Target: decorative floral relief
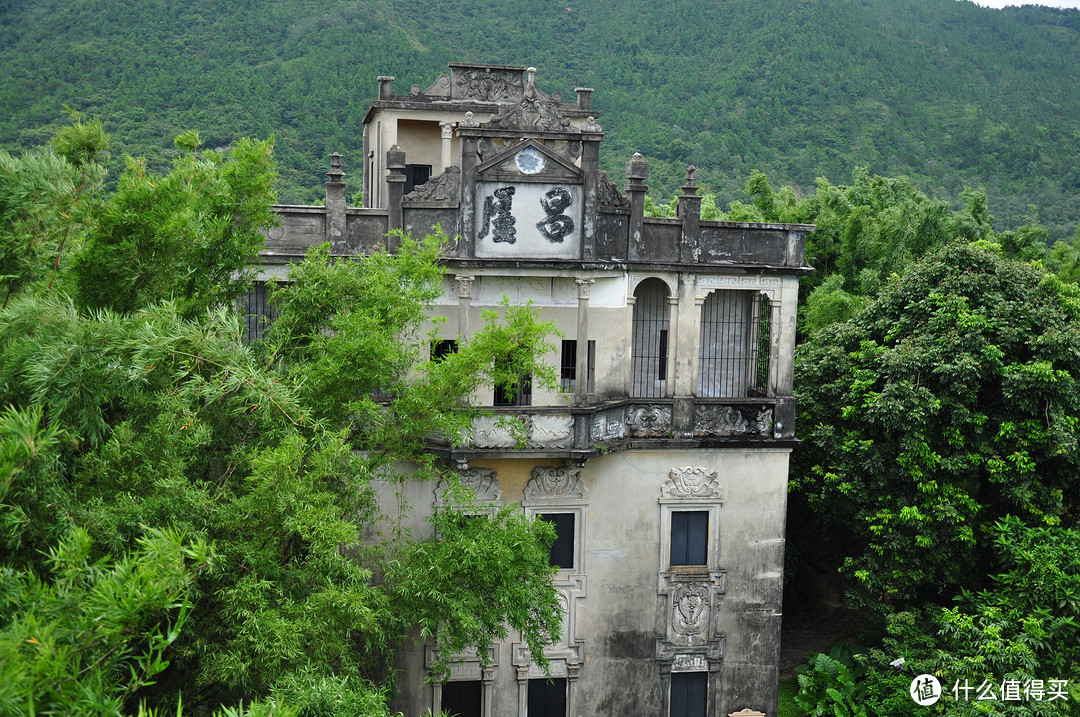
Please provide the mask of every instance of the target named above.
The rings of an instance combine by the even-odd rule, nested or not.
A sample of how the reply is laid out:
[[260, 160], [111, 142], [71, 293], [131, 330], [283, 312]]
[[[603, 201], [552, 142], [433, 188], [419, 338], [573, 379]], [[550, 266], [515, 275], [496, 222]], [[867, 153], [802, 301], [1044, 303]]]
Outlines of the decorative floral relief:
[[497, 102], [512, 101], [521, 93], [522, 81], [520, 75], [512, 71], [486, 70], [467, 70], [458, 74], [456, 82], [458, 93], [458, 97]]
[[634, 437], [652, 437], [665, 436], [671, 430], [672, 420], [671, 407], [663, 405], [647, 405], [643, 406], [632, 406], [628, 412], [627, 418], [629, 434]]
[[662, 488], [662, 494], [671, 497], [713, 498], [721, 496], [721, 489], [719, 484], [717, 471], [702, 466], [684, 466], [671, 469], [668, 480]]
[[674, 643], [688, 645], [706, 643], [710, 614], [709, 591], [706, 585], [690, 583], [691, 584], [681, 584], [676, 588], [673, 598], [672, 619], [671, 626], [675, 636]]
[[524, 491], [525, 500], [571, 498], [584, 498], [586, 491], [584, 484], [580, 477], [580, 469], [564, 467], [540, 466], [532, 470], [530, 479]]
[[[501, 501], [502, 491], [496, 476], [496, 471], [486, 468], [471, 468], [457, 471], [458, 475], [462, 484], [472, 489], [477, 502], [491, 503]], [[441, 502], [446, 500], [446, 494], [448, 487], [447, 480], [443, 479], [438, 482], [435, 490], [436, 500]]]
[[569, 119], [562, 116], [557, 109], [557, 100], [550, 98], [536, 86], [534, 77], [530, 71], [519, 100], [499, 115], [492, 115], [486, 127], [505, 129], [531, 131], [580, 132], [572, 127]]
[[772, 422], [772, 407], [764, 406], [755, 411], [751, 408], [745, 409], [727, 405], [695, 406], [695, 422], [694, 431], [696, 435], [712, 435], [716, 436], [739, 435], [754, 435], [765, 434]]
[[471, 468], [458, 473], [463, 484], [473, 489], [477, 501], [497, 501], [501, 499], [502, 491], [496, 476], [496, 471], [486, 468]]

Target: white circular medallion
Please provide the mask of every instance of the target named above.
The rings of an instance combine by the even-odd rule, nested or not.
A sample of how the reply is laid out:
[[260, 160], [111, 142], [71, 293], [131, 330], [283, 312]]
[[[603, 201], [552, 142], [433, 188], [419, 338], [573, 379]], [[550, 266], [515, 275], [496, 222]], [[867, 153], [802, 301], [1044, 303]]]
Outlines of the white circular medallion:
[[517, 167], [523, 174], [530, 175], [534, 175], [543, 170], [545, 163], [543, 155], [534, 148], [530, 146], [523, 149], [515, 155], [515, 162]]

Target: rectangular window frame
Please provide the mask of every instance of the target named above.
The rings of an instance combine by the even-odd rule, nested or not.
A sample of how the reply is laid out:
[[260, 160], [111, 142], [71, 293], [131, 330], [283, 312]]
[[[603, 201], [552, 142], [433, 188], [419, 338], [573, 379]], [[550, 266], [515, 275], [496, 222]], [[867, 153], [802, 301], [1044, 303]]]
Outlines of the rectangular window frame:
[[577, 340], [561, 340], [560, 363], [560, 387], [563, 392], [572, 392], [575, 387], [577, 375], [576, 367], [577, 361]]
[[[702, 499], [686, 498], [660, 498], [661, 503], [659, 571], [663, 575], [676, 576], [680, 574], [687, 575], [719, 575], [719, 565], [721, 554], [721, 514], [722, 502], [715, 498]], [[672, 539], [672, 515], [678, 512], [704, 512], [708, 514], [706, 563], [691, 565], [671, 564]]]
[[554, 677], [550, 678], [537, 678], [529, 679], [527, 685], [527, 717], [566, 717], [569, 700], [567, 678], [563, 677]]
[[432, 361], [437, 361], [443, 359], [448, 355], [457, 352], [458, 347], [458, 343], [456, 339], [436, 339], [432, 341], [430, 351], [430, 357]]
[[[578, 569], [578, 524], [580, 517], [577, 511], [569, 510], [552, 509], [536, 511], [535, 515], [537, 519], [544, 520], [556, 528], [557, 536], [556, 541], [550, 546], [549, 557], [549, 563], [558, 569], [572, 572]], [[566, 516], [573, 520], [568, 533], [565, 531]], [[569, 565], [562, 564], [569, 561]], [[554, 519], [557, 515], [560, 519]]]
[[707, 567], [710, 530], [709, 522], [709, 510], [694, 510], [676, 509], [671, 511], [669, 518], [670, 524], [669, 567]]

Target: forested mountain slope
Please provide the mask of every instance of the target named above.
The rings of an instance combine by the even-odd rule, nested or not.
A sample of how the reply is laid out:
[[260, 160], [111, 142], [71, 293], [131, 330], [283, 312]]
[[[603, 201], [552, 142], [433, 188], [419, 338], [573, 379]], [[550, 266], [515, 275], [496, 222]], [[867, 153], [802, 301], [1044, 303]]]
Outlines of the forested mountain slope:
[[541, 86], [572, 98], [574, 86], [591, 86], [606, 131], [601, 162], [615, 176], [633, 151], [641, 151], [652, 164], [651, 191], [663, 199], [681, 184], [686, 163], [699, 166], [699, 181], [718, 193], [720, 205], [738, 196], [751, 168], [765, 170], [775, 182], [810, 188], [818, 175], [846, 182], [857, 165], [886, 175], [907, 174], [931, 194], [955, 196], [963, 185], [985, 187], [1000, 229], [1022, 224], [1035, 204], [1053, 239], [1073, 235], [1080, 211], [1080, 12], [1031, 7], [997, 11], [954, 0], [675, 0], [658, 4], [629, 0], [364, 0], [195, 0], [182, 4], [150, 0], [8, 0], [0, 14], [0, 145], [11, 148], [40, 145], [63, 120], [62, 104], [101, 118], [116, 140], [115, 165], [127, 154], [143, 155], [163, 166], [178, 130], [197, 127], [211, 147], [228, 145], [241, 135], [277, 136], [282, 201], [310, 201], [320, 196], [329, 152], [342, 151], [358, 187], [361, 121], [380, 74], [396, 75], [395, 92], [430, 83], [450, 60], [536, 65]]

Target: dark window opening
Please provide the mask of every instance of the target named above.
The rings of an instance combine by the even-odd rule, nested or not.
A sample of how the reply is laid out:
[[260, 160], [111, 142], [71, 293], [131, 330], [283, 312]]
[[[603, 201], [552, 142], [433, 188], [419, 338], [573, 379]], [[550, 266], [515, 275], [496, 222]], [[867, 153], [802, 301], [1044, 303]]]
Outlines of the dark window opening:
[[256, 282], [250, 291], [245, 294], [243, 301], [243, 308], [245, 316], [245, 340], [248, 342], [263, 339], [266, 330], [279, 313], [269, 301], [268, 285], [264, 282]]
[[552, 525], [556, 532], [556, 538], [549, 550], [549, 563], [561, 569], [574, 569], [575, 539], [575, 513], [544, 513], [537, 517]]
[[566, 717], [566, 678], [555, 678], [553, 679], [529, 679], [528, 684], [527, 713], [529, 717]]
[[[530, 406], [532, 397], [531, 375], [523, 374], [518, 379], [515, 385], [508, 386], [504, 384], [497, 384], [494, 388], [494, 394], [493, 405], [498, 406]], [[510, 361], [505, 361], [501, 364], [505, 366]]]
[[453, 339], [441, 339], [433, 342], [431, 348], [431, 359], [435, 361], [440, 360], [457, 351], [457, 341]]
[[659, 332], [659, 353], [657, 367], [658, 378], [661, 382], [667, 379], [668, 338], [669, 331], [665, 329]]
[[708, 533], [709, 511], [673, 511], [671, 515], [671, 529], [670, 566], [702, 566], [707, 565], [708, 552]]
[[[577, 340], [563, 340], [560, 361], [561, 389], [565, 392], [571, 392], [576, 388], [577, 370]], [[585, 367], [587, 379], [586, 392], [591, 393], [595, 391], [595, 341], [591, 340], [587, 342], [586, 363]]]
[[587, 393], [595, 393], [595, 365], [596, 343], [593, 339], [587, 342]]
[[445, 683], [442, 687], [441, 708], [446, 714], [456, 717], [481, 717], [482, 681], [455, 681]]
[[512, 390], [503, 385], [499, 385], [494, 387], [494, 400], [493, 402], [495, 406], [530, 406], [532, 394], [531, 389], [531, 376], [527, 374], [519, 378], [517, 385]]
[[563, 391], [572, 391], [575, 385], [576, 377], [577, 349], [577, 340], [562, 340], [561, 352], [560, 368], [561, 376], [561, 387]]
[[671, 673], [671, 688], [670, 717], [705, 717], [707, 706], [708, 672]]
[[432, 170], [432, 165], [407, 164], [404, 171], [405, 179], [404, 194], [409, 194], [417, 187], [422, 185], [428, 182], [431, 176]]

